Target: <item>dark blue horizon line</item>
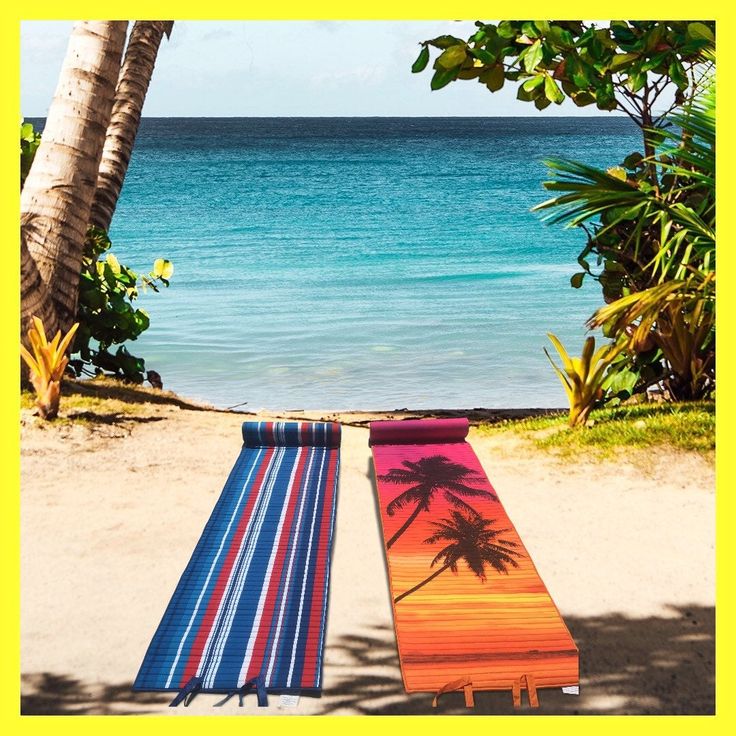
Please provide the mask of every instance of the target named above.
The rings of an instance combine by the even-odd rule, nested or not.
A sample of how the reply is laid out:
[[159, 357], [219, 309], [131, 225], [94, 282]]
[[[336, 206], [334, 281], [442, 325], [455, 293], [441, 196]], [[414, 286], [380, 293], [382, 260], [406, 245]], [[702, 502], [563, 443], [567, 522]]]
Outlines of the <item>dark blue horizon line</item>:
[[[300, 116], [241, 116], [237, 115], [227, 116], [142, 116], [142, 120], [293, 120], [372, 120], [376, 119], [395, 120], [490, 120], [511, 120], [515, 119], [562, 120], [609, 119], [629, 120], [628, 116], [622, 113], [617, 114], [609, 113], [597, 115], [560, 115], [546, 116], [527, 115], [463, 116], [458, 115], [442, 116], [390, 116], [384, 115], [368, 116], [312, 116], [308, 115]], [[36, 115], [28, 115], [23, 119], [46, 119], [46, 116]]]

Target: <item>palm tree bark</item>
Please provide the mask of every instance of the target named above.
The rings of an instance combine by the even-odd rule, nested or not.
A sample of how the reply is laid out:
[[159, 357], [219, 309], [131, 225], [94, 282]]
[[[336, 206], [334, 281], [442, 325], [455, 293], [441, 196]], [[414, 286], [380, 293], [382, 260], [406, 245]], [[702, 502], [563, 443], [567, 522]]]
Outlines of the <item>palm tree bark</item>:
[[416, 591], [427, 584], [450, 567], [450, 564], [448, 563], [433, 573], [426, 579], [410, 589], [401, 594], [394, 599], [394, 604], [398, 603], [398, 602], [412, 593]]
[[159, 47], [164, 33], [169, 38], [174, 21], [136, 21], [130, 36], [116, 89], [114, 103], [105, 141], [89, 223], [108, 231], [119, 198], [130, 160], [141, 117], [143, 106], [154, 68]]
[[75, 320], [79, 283], [85, 238], [105, 136], [110, 117], [127, 28], [127, 21], [79, 21], [74, 26], [54, 98], [49, 110], [42, 140], [21, 193], [22, 250], [21, 289], [21, 339], [33, 314], [44, 315], [47, 333], [54, 334], [58, 328], [66, 332]]
[[418, 504], [414, 510], [407, 519], [404, 523], [399, 529], [388, 541], [386, 545], [387, 549], [391, 548], [391, 547], [406, 530], [416, 518], [422, 509], [421, 504]]

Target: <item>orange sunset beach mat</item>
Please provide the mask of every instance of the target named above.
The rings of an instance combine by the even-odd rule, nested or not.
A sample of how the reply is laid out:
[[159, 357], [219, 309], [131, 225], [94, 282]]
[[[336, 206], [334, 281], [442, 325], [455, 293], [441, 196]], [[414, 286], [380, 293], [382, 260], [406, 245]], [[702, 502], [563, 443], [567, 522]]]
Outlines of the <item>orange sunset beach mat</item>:
[[579, 685], [578, 649], [527, 552], [470, 445], [466, 441], [468, 421], [464, 419], [371, 422], [370, 433], [402, 675], [406, 691], [443, 693], [457, 690], [465, 692], [466, 705], [473, 705], [473, 690], [511, 690], [517, 708], [526, 689], [531, 706], [537, 706], [537, 688], [570, 687]]

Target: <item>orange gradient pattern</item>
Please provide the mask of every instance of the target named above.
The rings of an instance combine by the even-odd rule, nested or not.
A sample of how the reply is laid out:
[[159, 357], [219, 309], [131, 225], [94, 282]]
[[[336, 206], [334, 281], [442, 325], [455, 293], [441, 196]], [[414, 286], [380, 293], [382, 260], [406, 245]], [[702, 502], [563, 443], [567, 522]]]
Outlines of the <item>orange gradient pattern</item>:
[[[537, 687], [559, 687], [579, 684], [577, 647], [500, 501], [470, 495], [461, 497], [480, 515], [492, 521], [491, 529], [507, 529], [502, 538], [515, 542], [517, 568], [509, 565], [505, 574], [486, 565], [484, 582], [461, 558], [456, 574], [449, 568], [421, 587], [393, 604], [395, 627], [404, 685], [407, 692], [433, 692], [457, 678], [470, 680], [474, 689], [511, 689], [515, 679], [532, 674]], [[495, 493], [470, 445], [464, 441], [441, 444], [407, 445], [373, 445], [373, 453], [384, 542], [390, 540], [408, 519], [418, 504], [409, 503], [389, 516], [387, 504], [411, 487], [411, 483], [389, 482], [385, 476], [425, 457], [440, 456], [466, 467], [473, 477], [472, 487]], [[425, 543], [438, 530], [432, 523], [451, 517], [458, 506], [451, 503], [441, 488], [433, 493], [428, 509], [421, 510], [407, 528], [386, 551], [392, 601], [443, 567], [442, 560], [431, 567], [432, 559], [448, 542]]]

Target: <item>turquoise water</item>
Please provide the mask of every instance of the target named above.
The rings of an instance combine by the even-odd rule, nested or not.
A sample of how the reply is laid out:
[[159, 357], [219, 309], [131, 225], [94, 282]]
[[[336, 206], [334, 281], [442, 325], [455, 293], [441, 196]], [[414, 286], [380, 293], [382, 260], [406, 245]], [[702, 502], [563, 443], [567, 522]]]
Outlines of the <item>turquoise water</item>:
[[638, 146], [637, 129], [622, 118], [539, 118], [442, 119], [147, 119], [143, 122], [111, 233], [118, 258], [144, 272], [158, 255], [173, 260], [176, 270], [169, 290], [140, 300], [151, 316], [151, 329], [129, 348], [162, 375], [165, 387], [224, 407], [247, 402], [243, 408], [301, 409], [483, 407], [544, 407], [565, 405], [564, 394], [544, 355], [547, 330], [556, 333], [573, 352], [579, 352], [585, 332], [584, 321], [601, 302], [596, 285], [573, 291], [568, 282], [584, 239], [582, 233], [542, 224], [528, 209], [545, 198], [543, 158], [556, 155], [612, 166]]

